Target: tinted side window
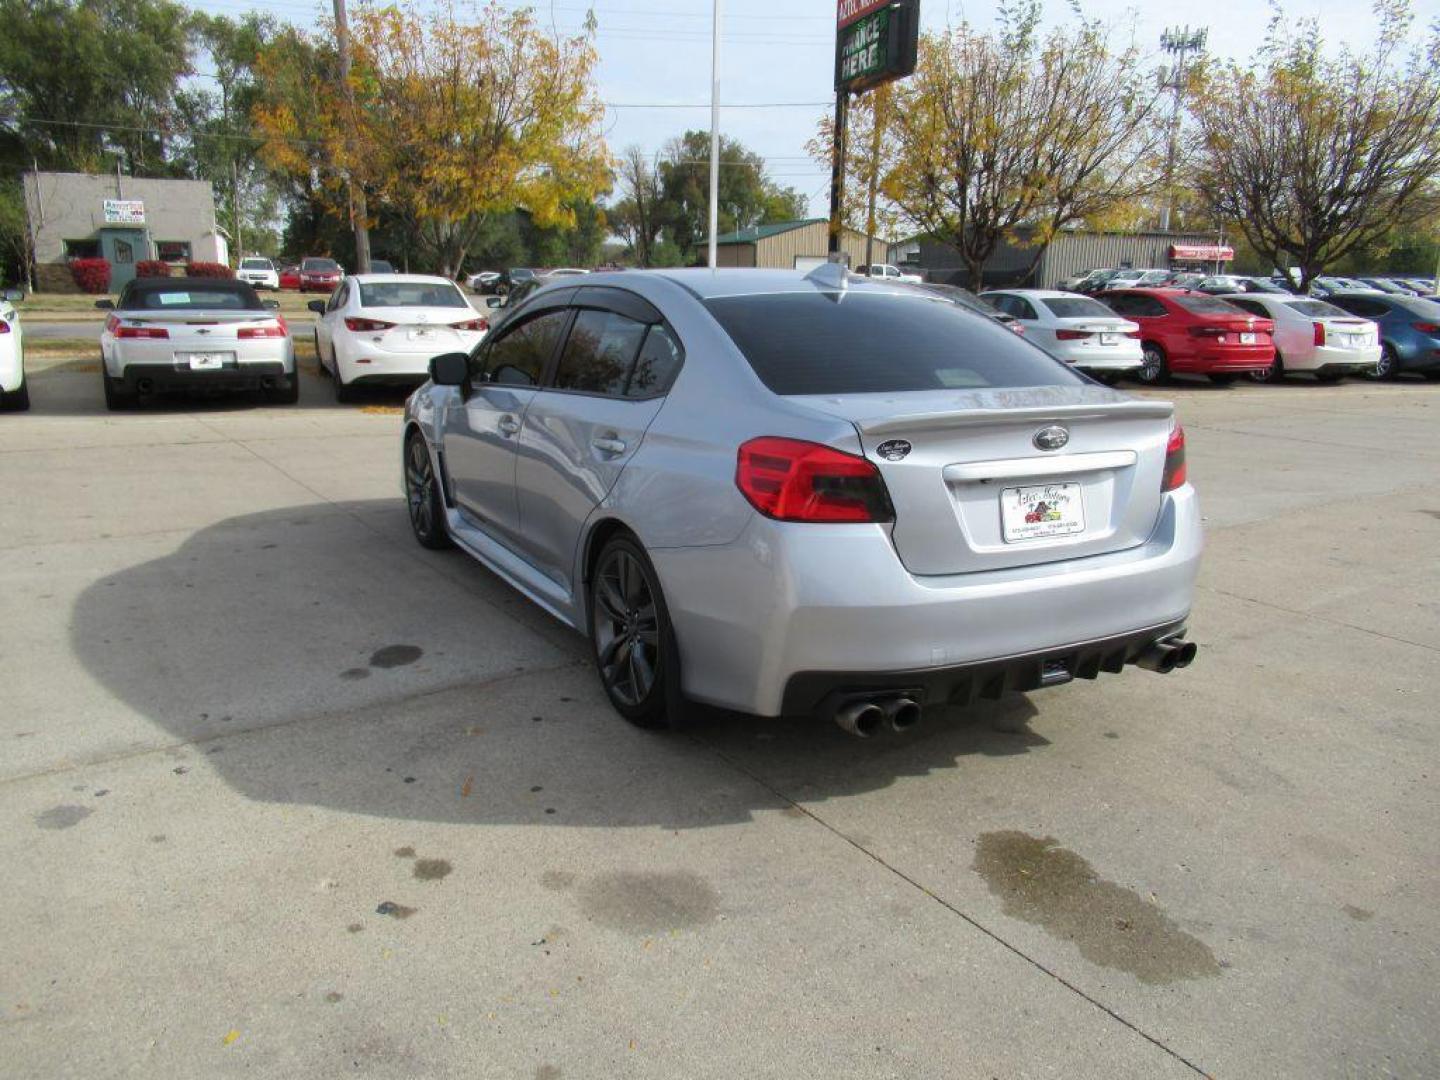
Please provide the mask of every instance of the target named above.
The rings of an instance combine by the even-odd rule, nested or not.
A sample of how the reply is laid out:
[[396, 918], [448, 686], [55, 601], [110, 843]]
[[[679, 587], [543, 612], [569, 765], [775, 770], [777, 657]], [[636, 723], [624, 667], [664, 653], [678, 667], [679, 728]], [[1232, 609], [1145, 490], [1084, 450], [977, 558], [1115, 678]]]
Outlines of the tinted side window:
[[597, 310], [580, 310], [577, 315], [561, 355], [553, 385], [558, 389], [617, 396], [622, 394], [646, 328], [644, 324], [613, 312]]
[[1144, 317], [1162, 317], [1168, 315], [1168, 311], [1163, 303], [1155, 297], [1149, 296], [1136, 296], [1134, 314]]
[[1018, 318], [1024, 320], [1037, 320], [1038, 316], [1032, 304], [1026, 299], [1017, 297], [1015, 301], [1015, 309], [1012, 313]]
[[326, 311], [332, 312], [343, 306], [348, 296], [349, 284], [341, 284], [332, 294], [327, 304]]
[[1007, 294], [983, 294], [979, 298], [989, 303], [996, 309], [1005, 314], [1015, 315], [1014, 304], [1014, 298]]
[[810, 291], [711, 298], [704, 305], [738, 347], [762, 382], [774, 393], [784, 395], [860, 393], [1077, 384], [1080, 378], [996, 322], [947, 300], [919, 295], [897, 296], [855, 288], [844, 294]]
[[626, 392], [626, 397], [647, 397], [667, 393], [683, 361], [683, 352], [675, 336], [664, 325], [652, 325], [646, 336]]
[[545, 312], [506, 331], [485, 354], [483, 359], [491, 381], [499, 384], [529, 386], [538, 385], [559, 337], [570, 314], [569, 310], [558, 309]]
[[1121, 295], [1105, 296], [1103, 302], [1114, 312], [1119, 315], [1128, 316], [1139, 314], [1136, 309], [1135, 298], [1130, 295]]

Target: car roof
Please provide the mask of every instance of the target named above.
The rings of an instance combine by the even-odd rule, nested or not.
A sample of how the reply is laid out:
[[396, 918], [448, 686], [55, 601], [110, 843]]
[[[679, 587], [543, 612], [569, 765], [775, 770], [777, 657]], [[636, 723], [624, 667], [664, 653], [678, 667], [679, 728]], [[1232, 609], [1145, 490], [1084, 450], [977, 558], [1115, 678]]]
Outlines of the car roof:
[[984, 290], [981, 295], [987, 295], [991, 293], [1002, 293], [1034, 299], [1091, 299], [1078, 294], [1061, 290], [1053, 290], [1026, 288], [1007, 288], [999, 287]]
[[[747, 295], [836, 291], [835, 285], [809, 277], [812, 271], [741, 268], [735, 269], [713, 269], [702, 267], [694, 268], [595, 273], [588, 276], [586, 285], [611, 284], [622, 287], [638, 278], [657, 278], [677, 284], [702, 300], [713, 298]], [[909, 296], [916, 294], [882, 280], [850, 275], [845, 287], [848, 291]]]
[[456, 284], [451, 279], [438, 275], [429, 275], [394, 273], [347, 274], [347, 281], [363, 284], [377, 282], [389, 284], [402, 283], [433, 284]]

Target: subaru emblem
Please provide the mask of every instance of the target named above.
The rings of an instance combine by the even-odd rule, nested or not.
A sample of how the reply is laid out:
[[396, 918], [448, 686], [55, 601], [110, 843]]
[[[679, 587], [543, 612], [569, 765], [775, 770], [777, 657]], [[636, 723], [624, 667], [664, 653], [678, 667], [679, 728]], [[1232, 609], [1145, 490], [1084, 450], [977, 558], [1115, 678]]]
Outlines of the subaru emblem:
[[1050, 425], [1039, 430], [1033, 437], [1033, 443], [1039, 449], [1045, 451], [1052, 451], [1062, 449], [1069, 441], [1069, 431], [1062, 425]]

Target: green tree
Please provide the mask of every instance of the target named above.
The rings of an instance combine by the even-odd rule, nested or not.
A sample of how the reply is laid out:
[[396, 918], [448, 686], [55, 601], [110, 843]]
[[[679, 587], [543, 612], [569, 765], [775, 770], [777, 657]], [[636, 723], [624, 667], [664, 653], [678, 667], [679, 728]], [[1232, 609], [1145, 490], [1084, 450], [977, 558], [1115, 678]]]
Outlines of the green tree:
[[[705, 131], [688, 131], [668, 143], [659, 163], [660, 187], [665, 237], [678, 249], [684, 261], [692, 261], [705, 248], [708, 238], [710, 136]], [[783, 187], [766, 176], [764, 158], [744, 147], [740, 141], [721, 135], [718, 211], [719, 229], [722, 233], [805, 216], [808, 205], [802, 194]]]
[[12, 149], [49, 167], [83, 171], [104, 171], [119, 157], [131, 173], [170, 173], [168, 135], [176, 120], [177, 81], [192, 72], [192, 13], [170, 0], [0, 0], [0, 101], [4, 102]]
[[1235, 223], [1253, 249], [1275, 266], [1297, 265], [1301, 287], [1348, 255], [1379, 243], [1389, 232], [1433, 217], [1440, 199], [1435, 177], [1440, 173], [1440, 26], [1419, 43], [1411, 42], [1412, 13], [1408, 0], [1377, 0], [1374, 9], [1379, 34], [1373, 47], [1327, 49], [1317, 20], [1288, 23], [1277, 12], [1264, 43], [1250, 63], [1216, 65], [1193, 108], [1198, 125], [1196, 185], [1219, 213]]

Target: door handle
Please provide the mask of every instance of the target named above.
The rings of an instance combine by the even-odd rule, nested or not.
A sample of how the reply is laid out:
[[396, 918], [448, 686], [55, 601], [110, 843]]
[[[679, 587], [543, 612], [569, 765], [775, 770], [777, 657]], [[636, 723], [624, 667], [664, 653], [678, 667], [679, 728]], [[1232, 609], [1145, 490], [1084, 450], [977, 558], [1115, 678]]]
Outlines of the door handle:
[[516, 434], [520, 430], [521, 424], [512, 416], [507, 414], [500, 417], [497, 423], [497, 427], [501, 433], [508, 436]]
[[627, 444], [621, 439], [610, 437], [597, 437], [592, 440], [592, 447], [601, 452], [612, 455], [622, 454], [627, 450]]

